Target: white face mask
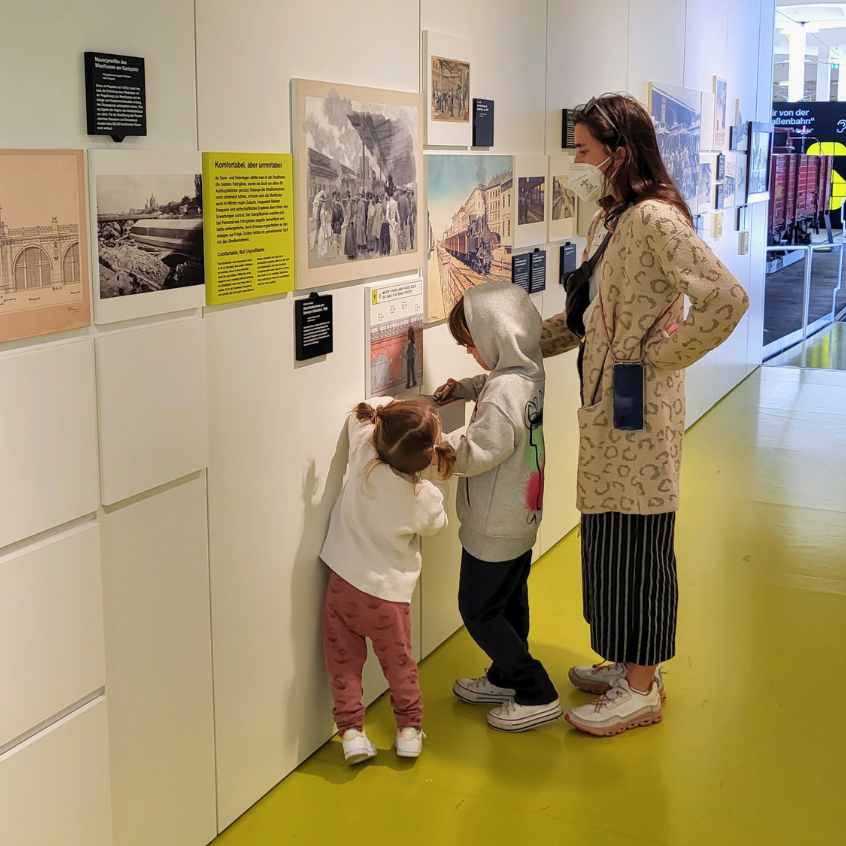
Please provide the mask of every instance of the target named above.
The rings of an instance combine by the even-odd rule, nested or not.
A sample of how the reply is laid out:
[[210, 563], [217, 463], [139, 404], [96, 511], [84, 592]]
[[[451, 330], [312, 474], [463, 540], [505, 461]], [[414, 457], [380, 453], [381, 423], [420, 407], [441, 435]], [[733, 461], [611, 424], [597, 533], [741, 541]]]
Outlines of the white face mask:
[[598, 166], [586, 163], [576, 163], [571, 166], [567, 178], [567, 188], [578, 196], [581, 200], [594, 203], [602, 199], [606, 192], [606, 176], [602, 169], [611, 159], [610, 155]]

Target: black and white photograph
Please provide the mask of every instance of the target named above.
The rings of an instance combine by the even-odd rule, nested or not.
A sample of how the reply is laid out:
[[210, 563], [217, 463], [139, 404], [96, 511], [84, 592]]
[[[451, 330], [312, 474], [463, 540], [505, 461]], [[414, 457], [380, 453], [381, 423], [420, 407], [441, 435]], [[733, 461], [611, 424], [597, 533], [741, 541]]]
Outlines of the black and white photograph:
[[699, 170], [697, 197], [696, 208], [690, 210], [695, 214], [701, 215], [711, 210], [713, 206], [712, 195], [712, 176], [713, 172], [711, 163], [700, 163]]
[[531, 176], [529, 177], [519, 177], [518, 182], [518, 225], [526, 225], [544, 222], [545, 198], [545, 176]]
[[99, 175], [96, 181], [96, 208], [100, 298], [106, 299], [204, 285], [203, 242], [202, 178], [200, 173], [181, 174]]
[[431, 102], [432, 120], [444, 122], [469, 122], [470, 96], [470, 63], [438, 56], [432, 56], [432, 83]]
[[553, 176], [552, 221], [571, 220], [575, 218], [576, 212], [576, 197], [574, 193], [566, 188], [566, 177], [562, 176]]
[[700, 154], [701, 110], [701, 97], [699, 93], [653, 83], [650, 87], [650, 111], [655, 125], [661, 155], [678, 189], [689, 206], [694, 207], [697, 200]]
[[308, 263], [311, 268], [411, 253], [417, 251], [418, 179], [415, 145], [417, 113], [413, 107], [352, 99], [333, 89], [324, 97], [305, 97], [305, 120], [302, 127], [308, 159], [306, 220], [300, 219], [300, 224], [308, 229]]
[[748, 202], [757, 202], [767, 200], [769, 196], [770, 162], [772, 139], [772, 125], [757, 123], [749, 123], [748, 147], [749, 151], [748, 164]]

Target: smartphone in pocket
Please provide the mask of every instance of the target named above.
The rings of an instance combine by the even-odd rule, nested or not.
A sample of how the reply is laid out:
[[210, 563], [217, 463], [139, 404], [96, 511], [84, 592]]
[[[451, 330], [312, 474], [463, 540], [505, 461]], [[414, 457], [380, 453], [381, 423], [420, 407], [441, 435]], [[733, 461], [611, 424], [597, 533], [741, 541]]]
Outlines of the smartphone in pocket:
[[631, 431], [639, 431], [644, 429], [645, 384], [645, 372], [642, 362], [618, 362], [613, 365], [613, 424], [615, 429]]

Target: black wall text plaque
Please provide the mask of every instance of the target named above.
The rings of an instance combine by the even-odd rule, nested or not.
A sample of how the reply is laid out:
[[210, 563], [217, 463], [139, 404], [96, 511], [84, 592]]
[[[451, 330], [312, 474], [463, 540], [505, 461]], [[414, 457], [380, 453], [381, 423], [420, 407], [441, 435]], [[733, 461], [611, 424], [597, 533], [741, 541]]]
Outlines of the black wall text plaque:
[[333, 326], [332, 295], [320, 295], [313, 291], [309, 296], [295, 301], [295, 323], [296, 361], [302, 361], [333, 353]]
[[147, 136], [145, 69], [144, 58], [87, 51], [84, 55], [86, 91], [87, 126], [89, 135], [108, 135], [118, 142], [129, 136]]

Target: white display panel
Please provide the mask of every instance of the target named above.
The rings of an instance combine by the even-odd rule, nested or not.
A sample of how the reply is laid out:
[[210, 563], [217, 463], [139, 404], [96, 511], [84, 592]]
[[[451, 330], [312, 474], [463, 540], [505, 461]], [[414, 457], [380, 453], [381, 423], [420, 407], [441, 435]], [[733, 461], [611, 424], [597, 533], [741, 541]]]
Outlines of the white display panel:
[[207, 371], [205, 336], [207, 326], [201, 318], [179, 319], [103, 333], [96, 337], [97, 378], [100, 409], [100, 442], [102, 502], [110, 505], [201, 469], [207, 465], [208, 441]]
[[0, 748], [103, 687], [104, 675], [102, 608], [98, 525], [94, 520], [67, 532], [0, 557], [0, 677], [9, 694], [0, 698]]
[[0, 464], [5, 482], [0, 488], [0, 548], [96, 511], [98, 501], [97, 438], [93, 350], [89, 338], [0, 353], [0, 395], [6, 398], [0, 418]]
[[216, 834], [211, 646], [205, 478], [199, 477], [102, 516], [103, 583], [112, 785], [115, 843], [121, 846], [203, 846]]
[[474, 82], [474, 67], [472, 42], [451, 35], [423, 30], [421, 78], [424, 82], [423, 93], [423, 105], [425, 113], [426, 136], [425, 145], [430, 146], [470, 147], [472, 140], [472, 102]]
[[111, 825], [106, 700], [100, 698], [0, 756], [0, 833], [3, 843], [16, 846], [114, 846]]
[[[93, 150], [88, 153], [92, 294], [95, 323], [101, 324], [202, 307], [205, 302], [205, 286], [202, 282], [178, 287], [176, 276], [198, 260], [202, 264], [202, 234], [197, 236], [197, 226], [202, 226], [202, 217], [197, 218], [192, 203], [196, 189], [194, 177], [202, 174], [201, 155], [195, 152], [104, 150]], [[190, 200], [183, 209], [162, 210], [162, 206], [171, 206], [186, 197]], [[163, 285], [162, 289], [128, 293], [141, 285], [148, 286]], [[128, 280], [122, 285], [108, 282], [122, 276]], [[140, 263], [137, 273], [131, 276], [129, 269]], [[114, 268], [103, 265], [108, 260]]]
[[128, 138], [121, 145], [128, 148], [144, 147], [190, 149], [196, 142], [196, 82], [194, 49], [194, 0], [145, 0], [142, 15], [133, 0], [114, 0], [105, 15], [101, 0], [67, 0], [55, 7], [37, 3], [3, 4], [4, 49], [0, 53], [0, 79], [15, 81], [4, 87], [3, 145], [13, 147], [85, 147], [114, 145], [107, 136], [88, 136], [84, 95], [83, 52], [102, 48], [110, 52], [146, 58], [147, 136]]

